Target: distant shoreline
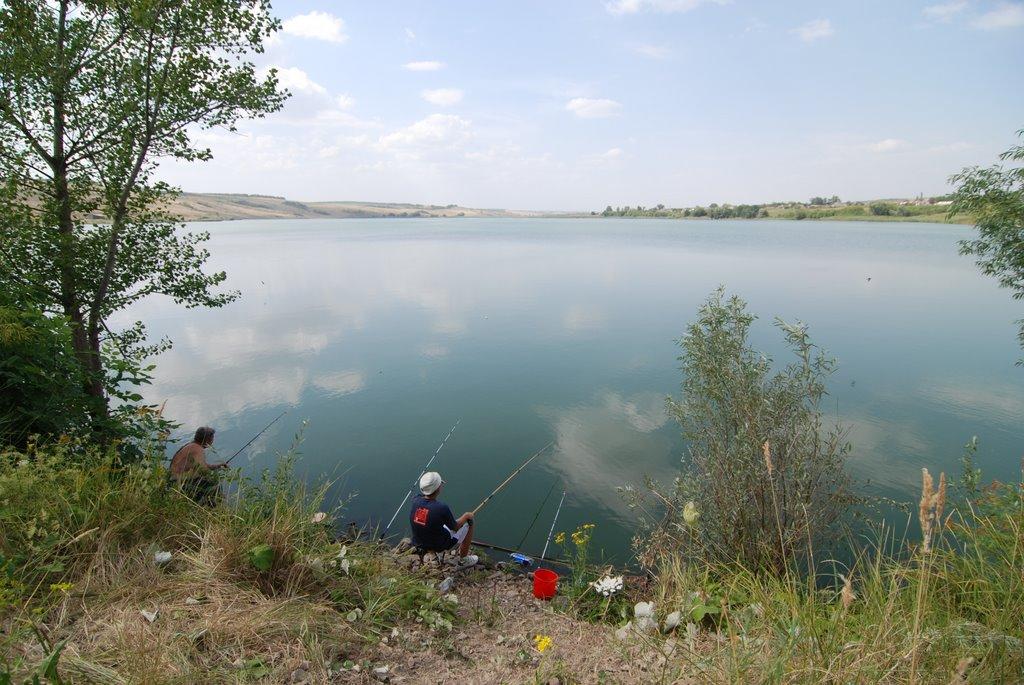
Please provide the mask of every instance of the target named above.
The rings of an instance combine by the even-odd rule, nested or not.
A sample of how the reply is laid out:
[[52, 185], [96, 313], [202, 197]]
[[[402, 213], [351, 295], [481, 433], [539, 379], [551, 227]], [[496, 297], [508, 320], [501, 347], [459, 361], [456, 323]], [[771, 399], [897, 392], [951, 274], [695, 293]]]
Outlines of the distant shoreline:
[[[296, 202], [279, 196], [205, 193], [182, 193], [167, 209], [185, 222], [211, 222], [264, 219], [391, 218], [521, 218], [564, 219], [651, 218], [677, 221], [715, 221], [721, 218], [746, 221], [771, 220], [801, 221], [805, 220], [973, 224], [970, 217], [958, 216], [948, 220], [944, 208], [925, 205], [897, 205], [898, 201], [882, 201], [907, 214], [874, 215], [866, 209], [871, 203], [851, 203], [838, 207], [817, 207], [792, 204], [765, 205], [766, 216], [740, 217], [682, 216], [681, 210], [629, 209], [630, 214], [609, 216], [599, 212], [567, 212], [471, 208], [458, 205], [435, 205], [347, 201], [315, 202]], [[862, 213], [853, 213], [859, 208], [863, 208]]]

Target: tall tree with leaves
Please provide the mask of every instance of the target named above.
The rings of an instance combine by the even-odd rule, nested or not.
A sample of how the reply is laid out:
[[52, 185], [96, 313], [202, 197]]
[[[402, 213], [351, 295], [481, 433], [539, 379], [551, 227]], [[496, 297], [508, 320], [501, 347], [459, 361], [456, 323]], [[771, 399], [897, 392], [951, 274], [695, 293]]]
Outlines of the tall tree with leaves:
[[[974, 167], [967, 168], [950, 178], [956, 189], [949, 211], [950, 216], [957, 214], [973, 214], [978, 234], [976, 239], [961, 241], [961, 253], [976, 256], [978, 265], [985, 274], [996, 277], [1000, 285], [1011, 290], [1013, 299], [1024, 299], [1024, 145], [1017, 144], [1000, 155], [1001, 164], [986, 168]], [[1019, 339], [1024, 347], [1024, 320], [1020, 320]], [[1024, 138], [1024, 129], [1018, 131], [1019, 138]]]
[[6, 0], [0, 6], [0, 287], [16, 289], [43, 311], [64, 318], [69, 325], [75, 358], [81, 368], [94, 422], [101, 422], [108, 414], [107, 396], [126, 379], [139, 378], [137, 360], [148, 351], [141, 321], [126, 331], [111, 331], [105, 323], [111, 315], [148, 296], [160, 293], [185, 306], [222, 306], [238, 295], [218, 289], [226, 274], [205, 272], [207, 233], [186, 233], [165, 207], [176, 191], [153, 177], [160, 159], [209, 160], [211, 151], [195, 143], [195, 131], [216, 127], [232, 130], [241, 118], [261, 117], [280, 108], [288, 93], [278, 91], [274, 70], [262, 76], [249, 59], [279, 27], [266, 0]]

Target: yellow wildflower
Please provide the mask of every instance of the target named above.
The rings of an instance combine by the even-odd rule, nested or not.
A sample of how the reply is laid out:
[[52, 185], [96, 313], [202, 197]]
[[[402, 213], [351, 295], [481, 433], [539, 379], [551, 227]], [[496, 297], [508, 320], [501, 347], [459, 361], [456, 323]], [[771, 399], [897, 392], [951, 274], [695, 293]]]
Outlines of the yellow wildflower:
[[555, 539], [556, 544], [560, 545], [564, 544], [565, 540], [565, 532], [560, 532], [556, 534]]
[[538, 634], [534, 636], [534, 643], [536, 650], [542, 654], [553, 645], [553, 641], [550, 636]]
[[66, 594], [72, 589], [73, 585], [70, 583], [58, 583], [50, 585], [50, 590], [56, 592], [60, 592]]
[[699, 513], [695, 504], [693, 501], [688, 501], [685, 505], [683, 511], [683, 519], [687, 525], [693, 525], [697, 520], [699, 516]]

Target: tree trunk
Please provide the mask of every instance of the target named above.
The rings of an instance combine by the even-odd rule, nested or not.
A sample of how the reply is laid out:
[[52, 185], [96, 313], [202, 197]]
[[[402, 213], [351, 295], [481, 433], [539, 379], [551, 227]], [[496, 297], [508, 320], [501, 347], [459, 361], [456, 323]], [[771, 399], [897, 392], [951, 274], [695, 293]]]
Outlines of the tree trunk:
[[80, 300], [75, 275], [75, 253], [76, 249], [73, 210], [69, 187], [67, 154], [65, 147], [66, 121], [65, 94], [66, 84], [66, 66], [63, 62], [68, 4], [66, 0], [61, 2], [57, 38], [61, 61], [54, 79], [52, 96], [53, 120], [53, 151], [49, 161], [53, 174], [53, 199], [55, 204], [57, 229], [60, 239], [59, 271], [62, 308], [71, 325], [72, 341], [75, 356], [83, 373], [83, 391], [92, 399], [90, 413], [95, 428], [108, 417], [108, 403], [104, 392], [98, 333], [95, 325], [87, 325]]

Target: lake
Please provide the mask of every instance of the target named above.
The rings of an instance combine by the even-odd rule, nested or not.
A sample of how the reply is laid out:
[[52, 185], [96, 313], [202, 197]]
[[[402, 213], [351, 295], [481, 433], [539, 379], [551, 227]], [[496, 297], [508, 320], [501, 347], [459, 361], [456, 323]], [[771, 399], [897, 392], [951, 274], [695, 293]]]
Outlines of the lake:
[[[308, 418], [298, 469], [310, 479], [337, 478], [331, 497], [356, 496], [347, 504], [346, 521], [386, 522], [423, 465], [457, 419], [458, 427], [434, 463], [448, 483], [444, 497], [458, 514], [471, 508], [529, 454], [554, 439], [555, 449], [532, 465], [480, 514], [477, 536], [489, 542], [516, 547], [551, 487], [556, 488], [522, 547], [535, 555], [543, 545], [561, 488], [568, 491], [558, 529], [594, 522], [596, 544], [618, 560], [626, 555], [635, 518], [616, 493], [616, 486], [641, 483], [645, 474], [665, 481], [674, 475], [685, 449], [677, 426], [665, 416], [664, 397], [678, 393], [678, 339], [710, 292], [720, 285], [743, 297], [758, 316], [752, 343], [781, 363], [788, 360], [773, 317], [807, 322], [813, 339], [839, 360], [826, 408], [849, 426], [853, 450], [849, 467], [868, 493], [916, 500], [922, 466], [957, 475], [963, 445], [976, 434], [980, 442], [978, 462], [987, 477], [1008, 478], [1018, 474], [1024, 411], [1024, 369], [1016, 368], [1018, 305], [957, 251], [957, 241], [971, 234], [970, 227], [934, 224], [610, 219], [374, 219], [361, 220], [243, 221], [191, 226], [212, 233], [210, 269], [225, 269], [242, 299], [220, 310], [187, 310], [154, 298], [129, 313], [147, 322], [151, 335], [171, 337], [175, 347], [158, 358], [155, 381], [144, 394], [190, 431], [202, 423], [216, 426], [218, 455], [225, 459], [285, 408], [291, 411], [234, 463], [253, 473], [273, 463]], [[408, 529], [404, 511], [395, 529]]]

